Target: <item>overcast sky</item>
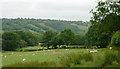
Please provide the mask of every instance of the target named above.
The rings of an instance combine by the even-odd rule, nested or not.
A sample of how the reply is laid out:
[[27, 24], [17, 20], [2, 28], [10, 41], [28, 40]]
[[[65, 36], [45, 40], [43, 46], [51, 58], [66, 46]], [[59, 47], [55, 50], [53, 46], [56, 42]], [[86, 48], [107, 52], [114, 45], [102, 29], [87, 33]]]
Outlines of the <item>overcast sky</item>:
[[25, 17], [28, 18], [28, 17], [33, 18], [37, 18], [50, 19], [54, 19], [69, 20], [81, 20], [86, 21], [90, 20], [91, 14], [89, 13], [91, 9], [95, 7], [97, 4], [97, 0], [0, 0], [0, 10], [1, 14], [0, 15], [2, 14], [2, 17], [5, 18], [7, 17], [8, 18]]

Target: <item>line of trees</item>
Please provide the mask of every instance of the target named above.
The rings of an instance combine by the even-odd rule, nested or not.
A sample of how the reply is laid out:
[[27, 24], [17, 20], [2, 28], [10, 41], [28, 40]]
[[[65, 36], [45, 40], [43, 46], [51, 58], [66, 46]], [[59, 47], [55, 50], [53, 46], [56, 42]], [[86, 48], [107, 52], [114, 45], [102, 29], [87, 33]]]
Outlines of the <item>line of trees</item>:
[[55, 32], [51, 30], [47, 31], [42, 34], [42, 38], [41, 41], [42, 45], [40, 46], [47, 47], [49, 49], [50, 46], [53, 46], [51, 47], [55, 49], [58, 48], [58, 45], [60, 48], [61, 45], [65, 45], [63, 46], [68, 47], [68, 45], [84, 45], [85, 43], [85, 36], [73, 33], [71, 29], [64, 29], [64, 30], [58, 33]]
[[51, 30], [45, 32], [41, 34], [34, 33], [30, 32], [18, 31], [14, 31], [4, 32], [2, 35], [2, 50], [10, 51], [17, 50], [17, 49], [29, 46], [35, 46], [39, 45], [39, 43], [43, 44], [40, 46], [44, 47], [47, 47], [49, 49], [50, 46], [53, 46], [51, 47], [56, 49], [59, 45], [60, 48], [61, 45], [65, 45], [67, 47], [69, 45], [83, 45], [85, 41], [85, 40], [84, 36], [80, 35], [77, 35], [72, 32], [71, 29], [65, 29], [59, 33], [57, 33]]
[[28, 46], [34, 46], [38, 45], [39, 41], [40, 41], [40, 37], [39, 34], [31, 33], [31, 32], [17, 31], [10, 31], [8, 32], [4, 32], [2, 35], [2, 50], [11, 51], [13, 51], [19, 48], [22, 48]]

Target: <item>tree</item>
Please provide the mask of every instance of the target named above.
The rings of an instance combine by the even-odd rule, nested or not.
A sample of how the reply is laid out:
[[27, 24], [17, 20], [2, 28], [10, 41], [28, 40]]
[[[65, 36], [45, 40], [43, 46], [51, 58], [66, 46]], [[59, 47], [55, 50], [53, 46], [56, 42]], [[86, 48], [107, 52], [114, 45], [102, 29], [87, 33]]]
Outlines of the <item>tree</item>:
[[120, 31], [118, 31], [112, 36], [111, 43], [110, 45], [113, 46], [118, 47], [116, 48], [120, 47]]
[[51, 30], [44, 32], [43, 35], [42, 41], [43, 39], [42, 43], [43, 41], [43, 46], [45, 46], [49, 49], [50, 44], [51, 46], [51, 40], [55, 37], [56, 33]]
[[85, 41], [85, 36], [83, 35], [75, 35], [75, 38], [73, 43], [71, 44], [78, 45], [84, 45]]
[[72, 29], [63, 29], [65, 30], [61, 31], [60, 36], [64, 43], [64, 44], [68, 46], [69, 45], [74, 41], [75, 35], [71, 30]]
[[90, 21], [92, 25], [89, 29], [86, 35], [87, 37], [86, 44], [96, 45], [98, 46], [105, 47], [110, 43], [112, 34], [116, 31], [119, 30], [120, 30], [120, 26], [119, 21], [120, 23], [120, 18], [119, 14], [120, 14], [119, 12], [120, 8], [119, 4], [118, 4], [115, 2], [111, 3], [107, 2], [104, 2], [100, 1], [96, 7], [96, 8], [95, 12], [94, 10], [91, 10], [92, 15], [93, 13], [93, 18], [92, 16]]
[[2, 41], [3, 41], [2, 44], [2, 50], [12, 51], [18, 49], [16, 48], [20, 48], [20, 42], [19, 44], [20, 40], [20, 36], [18, 34], [11, 32], [5, 32], [4, 34], [3, 32]]
[[64, 45], [64, 41], [60, 35], [59, 33], [56, 37], [57, 46], [58, 44], [60, 48], [61, 45]]
[[23, 41], [25, 40], [20, 40], [20, 48], [22, 48], [27, 46], [27, 42]]
[[60, 46], [64, 44], [64, 42], [60, 36], [59, 34], [57, 35], [51, 39], [50, 44], [51, 42], [52, 47], [57, 48], [57, 46], [58, 44], [60, 49]]

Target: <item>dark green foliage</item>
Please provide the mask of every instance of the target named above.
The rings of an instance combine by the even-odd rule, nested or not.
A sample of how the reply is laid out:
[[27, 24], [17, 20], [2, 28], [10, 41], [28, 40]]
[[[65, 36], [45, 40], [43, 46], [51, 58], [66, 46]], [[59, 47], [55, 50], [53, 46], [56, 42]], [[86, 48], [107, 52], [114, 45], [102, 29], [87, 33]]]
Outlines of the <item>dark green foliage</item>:
[[3, 36], [2, 39], [2, 43], [3, 41], [2, 45], [2, 49], [5, 50], [12, 51], [10, 50], [15, 50], [19, 48], [22, 48], [28, 46], [34, 46], [39, 44], [40, 40], [39, 39], [40, 35], [33, 33], [29, 32], [17, 31], [12, 31], [8, 32], [5, 32], [1, 35]]
[[73, 53], [75, 52], [67, 54], [66, 55], [66, 56], [60, 58], [60, 63], [66, 67], [72, 67], [70, 66], [74, 64], [77, 65], [81, 64], [81, 61], [84, 60], [87, 62], [89, 61], [93, 61], [93, 55], [89, 53], [82, 54], [78, 53]]
[[105, 63], [104, 61], [105, 65], [110, 65], [114, 62], [112, 61], [117, 61], [115, 62], [120, 63], [120, 58], [119, 60], [120, 57], [118, 51], [109, 51], [111, 50], [105, 52], [105, 61], [104, 59]]
[[39, 41], [40, 43], [38, 36], [37, 38], [36, 34], [29, 32], [25, 32], [23, 40], [25, 40], [26, 41], [28, 46], [33, 46], [38, 45]]
[[47, 46], [48, 50], [50, 48], [48, 47], [56, 42], [54, 42], [50, 41], [56, 36], [56, 33], [51, 30], [49, 31], [47, 31], [43, 33], [43, 39], [42, 37], [43, 46]]
[[71, 67], [71, 64], [80, 64], [81, 60], [81, 55], [77, 53], [78, 54], [72, 53], [68, 54], [65, 55], [67, 56], [60, 58], [60, 63], [66, 67]]
[[110, 46], [111, 44], [111, 46], [120, 47], [120, 31], [118, 31], [112, 36], [111, 42]]
[[82, 55], [82, 59], [84, 59], [86, 61], [93, 61], [93, 57], [91, 53], [86, 53]]
[[65, 42], [63, 43], [68, 46], [69, 45], [73, 42], [74, 42], [75, 36], [75, 35], [70, 29], [66, 29], [62, 31], [61, 31], [60, 35], [61, 39]]
[[11, 32], [5, 32], [4, 34], [3, 32], [2, 40], [3, 38], [2, 43], [2, 50], [12, 51], [13, 50], [17, 50], [15, 49], [20, 48], [20, 40], [21, 40], [19, 35], [15, 33]]
[[39, 43], [41, 39], [39, 34], [30, 32], [18, 31], [12, 31], [14, 32], [18, 34], [19, 34], [20, 38], [26, 42], [27, 42], [27, 46], [34, 46], [39, 44], [37, 43]]
[[119, 13], [120, 7], [117, 3], [113, 3], [105, 2], [100, 1], [99, 3], [98, 1], [98, 6], [96, 6], [96, 11], [91, 10], [93, 11], [90, 12], [94, 15], [93, 16], [90, 21], [92, 25], [89, 29], [86, 35], [86, 40], [87, 38], [86, 42], [86, 45], [90, 45], [94, 46], [94, 45], [98, 46], [105, 47], [110, 43], [112, 34], [116, 31], [120, 30], [120, 18]]
[[64, 39], [63, 41], [62, 36], [61, 38], [59, 33], [54, 39], [56, 39], [53, 41], [57, 43], [56, 44], [60, 46], [60, 45], [64, 45]]
[[85, 43], [85, 36], [83, 35], [75, 35], [75, 38], [73, 43], [71, 44], [78, 45], [84, 45]]
[[25, 40], [20, 40], [19, 44], [20, 42], [20, 48], [26, 47], [27, 46], [27, 42], [23, 41]]
[[3, 18], [2, 21], [2, 27], [3, 31], [12, 31], [16, 30], [29, 31], [33, 31], [39, 33], [43, 33], [44, 31], [53, 30], [53, 31], [58, 33], [59, 32], [63, 30], [69, 28], [70, 30], [71, 28], [73, 32], [77, 34], [85, 34], [87, 31], [87, 29], [80, 29], [76, 26], [70, 24], [75, 24], [79, 26], [83, 26], [88, 27], [89, 25], [89, 23], [88, 22], [76, 21], [67, 21], [59, 20], [55, 20], [45, 19], [47, 20], [43, 19], [28, 19], [24, 18], [26, 19], [21, 18], [13, 19], [7, 19]]

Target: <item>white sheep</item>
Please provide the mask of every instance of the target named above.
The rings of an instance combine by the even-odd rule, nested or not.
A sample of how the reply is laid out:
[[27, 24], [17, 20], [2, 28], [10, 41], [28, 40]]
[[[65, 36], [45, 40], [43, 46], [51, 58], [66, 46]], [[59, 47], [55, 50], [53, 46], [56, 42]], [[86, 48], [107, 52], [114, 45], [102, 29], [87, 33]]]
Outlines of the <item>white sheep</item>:
[[26, 61], [25, 57], [22, 61], [24, 61], [22, 62]]
[[94, 49], [94, 53], [97, 53], [99, 51], [95, 50]]
[[95, 50], [94, 51], [90, 51], [90, 53], [97, 53], [99, 51]]
[[112, 48], [113, 47], [108, 48], [111, 50]]
[[93, 53], [93, 51], [90, 51], [90, 53]]
[[66, 51], [68, 50], [70, 49], [66, 49]]
[[8, 56], [3, 56], [6, 58]]

